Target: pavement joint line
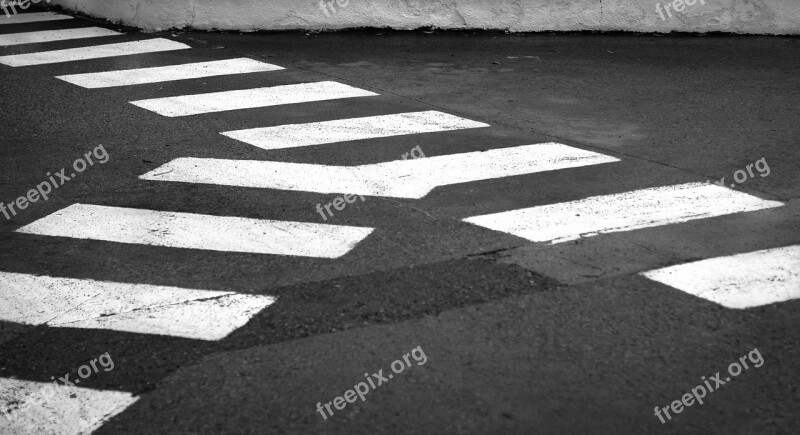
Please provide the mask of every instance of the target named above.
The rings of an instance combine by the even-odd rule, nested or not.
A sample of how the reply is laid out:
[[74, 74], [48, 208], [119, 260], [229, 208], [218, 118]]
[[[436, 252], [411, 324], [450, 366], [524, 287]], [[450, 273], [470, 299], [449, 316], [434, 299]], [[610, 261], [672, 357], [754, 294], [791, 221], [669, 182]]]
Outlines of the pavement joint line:
[[[423, 213], [433, 220], [437, 220], [436, 218], [426, 211], [422, 209], [409, 204], [405, 205], [415, 210]], [[391, 198], [381, 196], [375, 197], [386, 201], [398, 204], [401, 209], [404, 205], [404, 204]], [[444, 216], [453, 221], [458, 221], [456, 217]]]
[[[228, 297], [234, 295], [247, 294], [229, 291], [219, 295], [210, 297], [162, 304], [149, 306], [138, 307], [130, 310], [117, 312], [110, 314], [97, 316], [97, 318], [105, 318], [138, 312], [151, 310], [155, 308], [159, 308], [184, 305], [188, 305], [197, 302], [205, 302], [227, 298]], [[98, 293], [91, 298], [63, 313], [58, 315], [51, 319], [46, 323], [37, 326], [45, 326], [52, 327], [47, 324], [58, 318], [71, 312], [79, 309], [84, 305], [91, 301], [99, 298], [103, 293]], [[86, 318], [64, 323], [61, 325], [66, 325], [92, 319], [93, 318]], [[276, 297], [272, 298], [277, 301]]]
[[[296, 287], [300, 285], [316, 285], [328, 282], [351, 278], [361, 277], [381, 272], [403, 271], [401, 270], [411, 271], [416, 268], [446, 263], [459, 260], [480, 261], [494, 264], [496, 261], [486, 258], [470, 258], [458, 256], [446, 256], [429, 261], [421, 262], [408, 265], [391, 265], [386, 268], [382, 267], [366, 270], [362, 272], [344, 274], [313, 280], [306, 280], [299, 282], [269, 287], [269, 291], [275, 292], [271, 297], [275, 298], [277, 302], [281, 296], [278, 293], [279, 291]], [[534, 271], [515, 264], [507, 264], [513, 266], [520, 267], [526, 274], [533, 275], [555, 282], [561, 286], [568, 286], [555, 280], [555, 279], [540, 272]]]
[[516, 249], [520, 247], [524, 247], [532, 242], [526, 242], [519, 245], [506, 248], [501, 248], [493, 250], [480, 252], [466, 255], [466, 258], [476, 257], [480, 257], [492, 259], [496, 259], [499, 254]]

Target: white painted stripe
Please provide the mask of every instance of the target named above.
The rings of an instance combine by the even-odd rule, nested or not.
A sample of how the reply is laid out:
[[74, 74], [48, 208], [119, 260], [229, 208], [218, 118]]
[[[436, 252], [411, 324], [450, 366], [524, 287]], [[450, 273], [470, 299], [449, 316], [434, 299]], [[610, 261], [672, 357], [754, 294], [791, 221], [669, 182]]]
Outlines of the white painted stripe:
[[73, 17], [71, 16], [49, 12], [38, 12], [36, 13], [20, 13], [9, 16], [7, 14], [4, 18], [0, 18], [0, 25], [7, 24], [18, 24], [35, 22], [52, 21], [73, 19]]
[[14, 379], [0, 378], [0, 430], [1, 434], [88, 434], [97, 429], [111, 418], [135, 403], [139, 399], [130, 393], [110, 390], [100, 390], [70, 386], [65, 386], [61, 382], [57, 388], [52, 382], [39, 382]]
[[422, 198], [438, 186], [535, 173], [619, 161], [615, 158], [555, 143], [546, 143], [460, 154], [395, 161], [358, 166], [330, 166], [313, 164], [261, 161], [185, 158], [176, 159], [139, 177], [145, 180], [211, 184], [325, 193], [347, 193], [365, 195], [410, 198]]
[[356, 97], [374, 96], [378, 94], [333, 81], [322, 81], [324, 82], [309, 83], [220, 92], [133, 101], [132, 104], [168, 117], [174, 117], [216, 112], [291, 104]]
[[285, 69], [281, 67], [247, 58], [234, 59], [145, 68], [59, 76], [57, 78], [85, 88], [102, 88], [134, 85], [182, 80], [237, 74], [275, 71]]
[[238, 294], [221, 297], [217, 299], [154, 307], [137, 311], [132, 311], [109, 317], [100, 317], [76, 322], [54, 325], [59, 327], [93, 329], [103, 329], [137, 333], [166, 335], [191, 339], [215, 341], [223, 339], [237, 329], [243, 326], [255, 315], [274, 302], [274, 298], [263, 296]]
[[65, 29], [20, 33], [8, 34], [0, 35], [0, 46], [8, 46], [24, 44], [39, 43], [96, 37], [115, 36], [122, 34], [108, 29], [96, 27], [88, 27], [86, 28]]
[[0, 272], [0, 320], [10, 322], [33, 325], [41, 325], [57, 317], [60, 313], [69, 311], [93, 298], [102, 292], [111, 290], [105, 284], [88, 280], [78, 280], [4, 272]]
[[800, 298], [800, 245], [764, 250], [730, 256], [719, 257], [641, 273], [646, 277], [729, 308], [740, 309], [760, 306]]
[[280, 149], [375, 138], [456, 130], [472, 128], [489, 127], [489, 125], [436, 111], [419, 112], [365, 117], [312, 123], [284, 125], [273, 127], [248, 129], [221, 133], [224, 135], [263, 149]]
[[0, 272], [0, 321], [56, 327], [111, 330], [138, 333], [172, 336], [202, 340], [220, 340], [247, 323], [251, 317], [273, 303], [275, 298], [268, 296], [236, 294], [232, 292], [197, 290], [183, 288], [53, 277], [4, 272]]
[[155, 38], [146, 40], [93, 46], [14, 55], [0, 56], [0, 64], [16, 67], [75, 61], [150, 53], [192, 48], [185, 44], [162, 38]]
[[234, 252], [331, 258], [337, 258], [346, 254], [371, 233], [373, 228], [218, 216], [79, 204], [75, 204], [17, 230], [21, 233], [169, 247]]
[[585, 198], [580, 200], [534, 207], [468, 218], [463, 221], [504, 232], [533, 241], [557, 243], [605, 233], [618, 232], [671, 224], [741, 212], [752, 211], [783, 206], [781, 202], [763, 200], [754, 196], [711, 184], [699, 183], [688, 183]]

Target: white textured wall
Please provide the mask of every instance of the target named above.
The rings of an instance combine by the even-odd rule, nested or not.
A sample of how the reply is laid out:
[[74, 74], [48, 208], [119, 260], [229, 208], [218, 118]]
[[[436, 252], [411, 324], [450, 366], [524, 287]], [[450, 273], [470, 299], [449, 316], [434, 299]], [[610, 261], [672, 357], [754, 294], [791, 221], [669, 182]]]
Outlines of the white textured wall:
[[800, 34], [800, 0], [697, 0], [694, 6], [686, 6], [683, 12], [662, 20], [656, 12], [656, 3], [666, 4], [666, 0], [339, 0], [340, 7], [333, 2], [337, 11], [326, 16], [317, 0], [52, 0], [56, 4], [95, 16], [150, 30], [177, 28], [257, 30], [262, 29], [335, 29], [357, 27], [388, 27], [406, 29], [422, 27], [507, 29], [514, 31], [620, 30], [654, 32], [685, 31], [701, 32], [718, 31], [764, 34]]

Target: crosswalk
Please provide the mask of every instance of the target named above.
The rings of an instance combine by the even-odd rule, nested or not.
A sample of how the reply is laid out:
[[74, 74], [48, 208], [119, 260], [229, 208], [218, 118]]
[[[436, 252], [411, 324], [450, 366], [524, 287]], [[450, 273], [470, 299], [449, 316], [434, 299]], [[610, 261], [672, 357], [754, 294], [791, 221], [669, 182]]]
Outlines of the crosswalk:
[[150, 285], [63, 278], [14, 273], [0, 272], [0, 286], [3, 290], [3, 304], [0, 308], [0, 320], [28, 325], [86, 329], [101, 329], [216, 341], [221, 339], [243, 325], [254, 315], [273, 303], [276, 299], [268, 296], [246, 295], [229, 292], [198, 290]]
[[75, 204], [17, 230], [20, 233], [59, 237], [65, 237], [188, 249], [265, 254], [303, 256], [323, 258], [336, 258], [345, 254], [372, 232], [372, 228], [355, 227], [299, 222], [277, 221], [171, 212], [80, 204]]
[[407, 135], [440, 132], [489, 127], [488, 124], [469, 120], [437, 111], [405, 113], [300, 124], [291, 124], [225, 132], [221, 134], [262, 149], [270, 150], [301, 147], [351, 141]]
[[41, 22], [69, 20], [73, 19], [72, 16], [50, 12], [38, 12], [34, 13], [23, 13], [15, 14], [9, 17], [6, 17], [0, 21], [0, 25], [4, 25], [23, 24]]
[[753, 211], [783, 206], [781, 202], [763, 200], [757, 197], [718, 186], [705, 183], [689, 183], [680, 185], [666, 186], [608, 195], [590, 197], [579, 200], [468, 218], [467, 222], [515, 235], [536, 242], [558, 243], [605, 233], [618, 232], [671, 224], [735, 213]]
[[162, 38], [155, 38], [146, 40], [110, 44], [76, 48], [21, 54], [0, 56], [0, 64], [15, 67], [31, 66], [58, 63], [80, 61], [112, 57], [123, 56], [189, 49], [189, 45]]
[[193, 63], [189, 64], [158, 67], [141, 68], [81, 74], [64, 75], [55, 77], [69, 83], [89, 89], [136, 85], [203, 78], [225, 75], [244, 74], [251, 73], [277, 71], [285, 68], [247, 58], [235, 58], [233, 59]]
[[21, 33], [5, 35], [0, 35], [0, 46], [9, 46], [25, 44], [51, 42], [87, 38], [114, 36], [120, 35], [120, 33], [103, 28], [93, 27], [82, 28]]
[[556, 143], [544, 143], [419, 159], [401, 160], [358, 166], [340, 166], [260, 161], [189, 158], [179, 158], [141, 176], [145, 180], [211, 184], [244, 187], [316, 192], [321, 193], [340, 193], [345, 192], [362, 195], [408, 198], [422, 198], [435, 188], [441, 186], [607, 163], [618, 162], [616, 158]]
[[230, 91], [132, 101], [131, 104], [151, 111], [163, 116], [174, 117], [213, 113], [218, 112], [265, 107], [313, 102], [346, 98], [376, 96], [377, 94], [340, 83], [328, 81], [313, 83], [306, 83]]
[[645, 277], [732, 309], [743, 309], [800, 298], [800, 245], [763, 250], [722, 257], [713, 258], [640, 273]]
[[52, 383], [4, 378], [0, 378], [0, 404], [15, 404], [13, 409], [0, 409], [0, 433], [11, 435], [50, 434], [88, 434], [101, 427], [103, 423], [135, 403], [139, 399], [128, 392], [92, 389], [73, 386], [62, 386], [54, 387]]
[[[205, 184], [292, 192], [341, 193], [390, 198], [420, 199], [439, 188], [464, 183], [591, 167], [615, 168], [620, 158], [559, 143], [549, 142], [351, 166], [219, 158], [179, 157], [139, 176], [145, 182]], [[213, 341], [222, 340], [275, 302], [275, 297], [216, 291], [5, 272], [0, 271], [0, 321], [57, 328], [96, 329]], [[89, 240], [105, 243], [145, 245], [155, 248], [286, 256], [334, 260], [348, 255], [373, 233], [376, 228], [131, 208], [78, 203], [16, 229], [19, 234]], [[463, 218], [464, 223], [548, 245], [593, 236], [781, 207], [780, 203], [707, 183], [687, 183], [622, 192]], [[730, 308], [747, 308], [799, 298], [800, 246], [790, 246], [705, 260], [641, 273], [647, 278]], [[371, 139], [410, 136], [423, 139], [453, 131], [491, 128], [489, 124], [438, 111], [430, 110], [280, 125], [263, 125], [218, 133], [245, 146], [269, 151], [359, 141], [355, 146], [366, 146]], [[297, 104], [380, 96], [375, 92], [335, 81], [318, 81], [129, 101], [134, 106], [167, 118], [193, 116]], [[124, 34], [94, 27], [0, 35], [0, 47], [101, 37], [101, 41], [83, 47], [0, 56], [0, 65], [20, 67], [191, 49], [189, 45], [163, 38], [103, 44]], [[101, 89], [233, 75], [265, 73], [285, 70], [280, 66], [240, 57], [231, 59], [55, 76], [59, 80], [86, 89]], [[81, 409], [59, 408], [58, 401], [10, 422], [0, 419], [0, 429], [18, 430], [24, 423], [45, 431], [54, 420], [63, 419], [62, 433], [77, 433], [99, 424], [136, 401], [129, 393], [76, 389], [83, 399], [63, 405]], [[0, 378], [0, 400], [23, 403], [37, 386], [34, 382]], [[14, 23], [57, 21], [72, 18], [50, 12], [15, 15]], [[88, 416], [79, 422], [70, 421], [70, 410]]]

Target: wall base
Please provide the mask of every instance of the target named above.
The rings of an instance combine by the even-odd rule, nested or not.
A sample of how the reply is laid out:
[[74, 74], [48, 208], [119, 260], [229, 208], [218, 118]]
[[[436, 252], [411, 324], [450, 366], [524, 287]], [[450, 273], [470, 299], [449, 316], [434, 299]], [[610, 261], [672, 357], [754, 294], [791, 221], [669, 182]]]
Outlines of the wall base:
[[339, 29], [359, 27], [389, 27], [397, 29], [428, 27], [451, 29], [502, 29], [516, 32], [537, 31], [578, 31], [583, 30], [651, 32], [725, 32], [755, 34], [800, 34], [800, 0], [695, 0], [692, 6], [685, 5], [681, 12], [675, 12], [673, 4], [668, 11], [657, 12], [656, 5], [663, 7], [668, 4], [666, 0], [369, 0], [334, 0], [327, 3], [311, 0], [51, 0], [65, 8], [148, 30], [191, 27], [196, 29], [257, 30], [304, 29]]

